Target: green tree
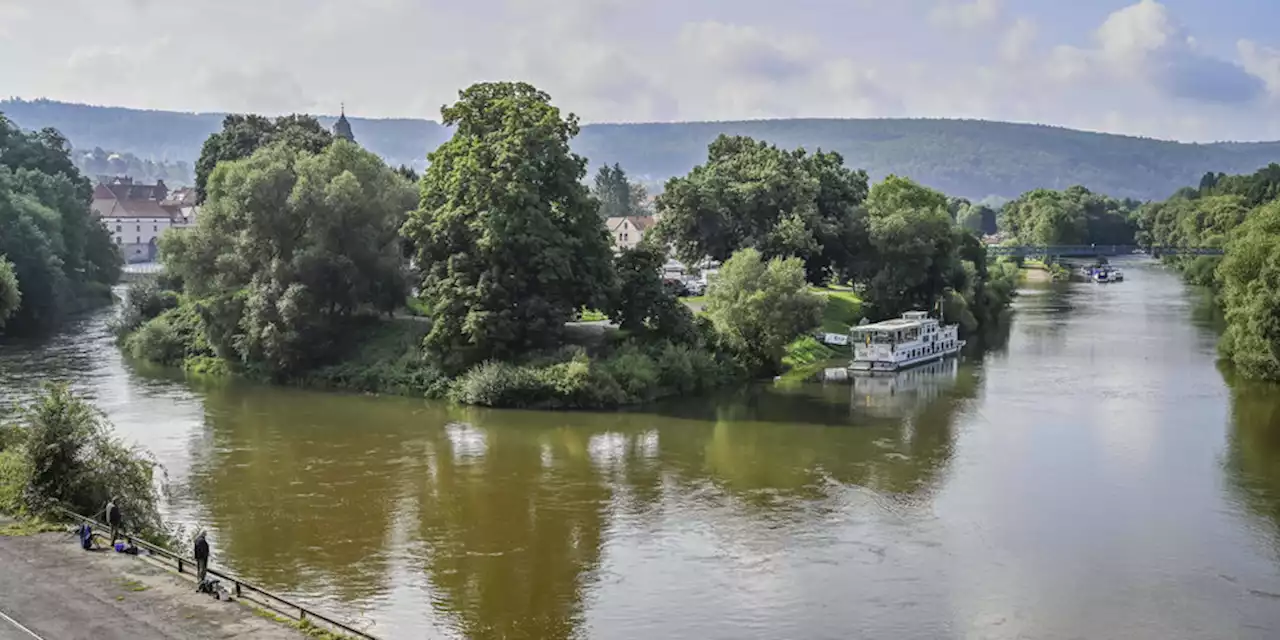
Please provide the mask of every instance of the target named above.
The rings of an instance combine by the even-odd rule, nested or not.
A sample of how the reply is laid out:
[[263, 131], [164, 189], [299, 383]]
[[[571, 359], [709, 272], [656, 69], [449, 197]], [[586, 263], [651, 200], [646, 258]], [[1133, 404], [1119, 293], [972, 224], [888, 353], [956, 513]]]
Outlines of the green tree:
[[5, 321], [16, 312], [21, 303], [21, 294], [18, 281], [13, 269], [12, 263], [8, 262], [4, 255], [0, 253], [0, 329], [4, 328]]
[[312, 116], [295, 114], [271, 119], [258, 115], [231, 114], [224, 117], [222, 129], [205, 140], [195, 168], [195, 183], [198, 201], [203, 203], [208, 196], [207, 184], [214, 170], [219, 163], [247, 158], [260, 148], [279, 142], [299, 151], [319, 153], [333, 142], [333, 136]]
[[70, 145], [57, 131], [23, 132], [0, 115], [0, 255], [6, 255], [23, 290], [23, 305], [6, 322], [6, 331], [16, 333], [46, 330], [67, 313], [92, 301], [110, 301], [109, 288], [119, 276], [120, 255], [101, 224], [90, 215], [89, 206], [91, 192], [88, 181], [84, 179], [69, 158]]
[[25, 501], [32, 513], [45, 514], [51, 506], [62, 506], [85, 515], [97, 514], [113, 496], [126, 516], [126, 528], [150, 536], [166, 533], [158, 512], [159, 495], [155, 485], [155, 471], [160, 467], [145, 451], [126, 445], [113, 435], [110, 424], [101, 412], [63, 385], [48, 385], [40, 396], [22, 410], [20, 421], [27, 472]]
[[599, 214], [603, 218], [619, 217], [633, 215], [631, 204], [631, 185], [623, 169], [618, 164], [601, 166], [595, 175], [592, 193], [600, 203]]
[[766, 257], [797, 256], [807, 265], [807, 277], [816, 284], [825, 280], [835, 271], [845, 269], [857, 250], [863, 229], [858, 208], [867, 194], [866, 172], [845, 169], [840, 154], [820, 152], [810, 157], [804, 150], [788, 151], [745, 137], [721, 136], [709, 146], [708, 162], [693, 169], [687, 176], [670, 180], [657, 202], [663, 216], [655, 232], [660, 241], [673, 245], [680, 259], [692, 265], [707, 257], [722, 262], [742, 248], [756, 248]]
[[990, 207], [982, 204], [971, 204], [960, 212], [956, 222], [964, 228], [976, 234], [983, 235], [995, 234], [998, 230], [997, 221], [997, 212]]
[[576, 115], [563, 116], [545, 93], [526, 83], [478, 83], [461, 92], [459, 101], [441, 110], [445, 124], [456, 128], [453, 137], [430, 155], [430, 163], [422, 182], [420, 208], [412, 214], [404, 232], [418, 250], [418, 266], [422, 273], [421, 290], [434, 324], [424, 343], [452, 369], [489, 358], [509, 358], [525, 351], [555, 344], [565, 324], [583, 307], [604, 308], [612, 283], [612, 249], [595, 201], [583, 183], [586, 160], [570, 151], [570, 141], [579, 131]]
[[786, 347], [798, 336], [820, 325], [825, 299], [808, 291], [803, 263], [797, 258], [776, 258], [765, 260], [761, 252], [752, 247], [740, 251], [723, 264], [718, 276], [708, 291], [706, 313], [724, 344], [735, 351], [750, 368], [759, 373], [772, 373], [778, 370]]
[[1222, 284], [1222, 298], [1227, 324], [1220, 346], [1222, 354], [1229, 359], [1248, 377], [1280, 381], [1280, 201], [1275, 201], [1255, 211], [1231, 236], [1225, 257], [1218, 269], [1218, 276]]
[[390, 312], [403, 302], [406, 288], [398, 231], [414, 201], [413, 188], [376, 156], [350, 143], [336, 142], [315, 155], [282, 142], [261, 149], [245, 160], [221, 163], [208, 180], [208, 199], [194, 231], [164, 236], [161, 247], [165, 267], [181, 279], [188, 294], [204, 309], [208, 339], [220, 355], [276, 376], [287, 376], [332, 356], [350, 328], [352, 315], [362, 310]]
[[621, 250], [615, 261], [618, 288], [610, 308], [610, 317], [621, 329], [635, 334], [650, 335], [659, 338], [682, 340], [688, 338], [693, 326], [693, 317], [690, 311], [663, 282], [661, 274], [665, 259], [662, 251], [648, 243], [644, 243], [634, 248]]
[[959, 263], [955, 254], [957, 237], [949, 215], [948, 201], [945, 195], [898, 176], [890, 176], [871, 188], [867, 201], [872, 259], [861, 278], [866, 287], [865, 298], [875, 309], [878, 317], [891, 317], [905, 310], [933, 308], [944, 291], [954, 284]]

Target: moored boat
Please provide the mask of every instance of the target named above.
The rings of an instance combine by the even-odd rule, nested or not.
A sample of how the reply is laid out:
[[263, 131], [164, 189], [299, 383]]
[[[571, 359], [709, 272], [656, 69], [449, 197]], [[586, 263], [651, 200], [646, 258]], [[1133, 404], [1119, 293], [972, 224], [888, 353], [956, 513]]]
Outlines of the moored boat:
[[937, 319], [929, 317], [926, 311], [910, 311], [899, 318], [853, 328], [851, 334], [854, 346], [854, 358], [849, 368], [853, 373], [890, 373], [957, 354], [965, 346], [965, 341], [958, 338], [958, 325], [944, 325]]

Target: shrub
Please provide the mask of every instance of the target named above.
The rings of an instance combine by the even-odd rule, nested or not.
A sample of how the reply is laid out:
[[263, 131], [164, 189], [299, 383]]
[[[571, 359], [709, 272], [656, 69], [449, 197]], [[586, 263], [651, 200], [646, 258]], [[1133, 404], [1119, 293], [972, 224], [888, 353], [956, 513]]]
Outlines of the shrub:
[[12, 515], [20, 515], [24, 512], [23, 502], [27, 479], [30, 475], [30, 469], [28, 460], [23, 449], [17, 447], [13, 447], [0, 451], [0, 512]]
[[514, 408], [534, 406], [544, 401], [548, 395], [542, 381], [534, 369], [497, 361], [488, 361], [474, 367], [458, 378], [451, 387], [450, 395], [455, 401], [465, 404], [494, 407], [510, 407]]
[[158, 496], [154, 473], [160, 466], [144, 451], [124, 444], [111, 433], [111, 427], [101, 412], [73, 393], [64, 385], [48, 385], [42, 395], [23, 410], [25, 467], [9, 461], [11, 475], [15, 464], [25, 475], [22, 505], [33, 514], [44, 515], [54, 506], [63, 506], [83, 515], [100, 515], [105, 504], [114, 496], [125, 516], [127, 527], [145, 536], [166, 536], [157, 508]]
[[120, 314], [115, 323], [116, 333], [123, 337], [136, 330], [145, 323], [178, 306], [180, 300], [175, 292], [164, 289], [157, 279], [148, 278], [131, 283], [126, 291]]
[[131, 357], [169, 366], [184, 366], [189, 359], [215, 356], [207, 340], [204, 324], [199, 312], [194, 305], [185, 304], [170, 309], [139, 327], [125, 338], [124, 349]]
[[660, 378], [659, 368], [654, 359], [634, 345], [626, 345], [602, 364], [606, 373], [611, 376], [630, 401], [637, 402], [649, 400], [656, 396]]

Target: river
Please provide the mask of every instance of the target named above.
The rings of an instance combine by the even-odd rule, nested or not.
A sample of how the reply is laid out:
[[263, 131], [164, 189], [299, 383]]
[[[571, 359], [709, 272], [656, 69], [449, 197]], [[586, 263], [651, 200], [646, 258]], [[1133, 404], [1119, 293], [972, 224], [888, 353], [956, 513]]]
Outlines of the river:
[[1007, 342], [997, 350], [891, 381], [750, 388], [710, 399], [690, 399], [633, 412], [598, 414], [470, 410], [406, 399], [361, 397], [236, 384], [198, 385], [123, 362], [105, 330], [105, 315], [89, 318], [49, 341], [0, 347], [0, 389], [11, 402], [45, 378], [67, 379], [96, 400], [123, 437], [151, 450], [168, 470], [166, 514], [189, 529], [208, 528], [217, 562], [245, 577], [340, 614], [384, 638], [484, 638], [911, 639], [1280, 638], [1280, 388], [1231, 382], [1215, 365], [1215, 327], [1205, 301], [1156, 264], [1133, 262], [1123, 284], [1031, 284], [1018, 301]]

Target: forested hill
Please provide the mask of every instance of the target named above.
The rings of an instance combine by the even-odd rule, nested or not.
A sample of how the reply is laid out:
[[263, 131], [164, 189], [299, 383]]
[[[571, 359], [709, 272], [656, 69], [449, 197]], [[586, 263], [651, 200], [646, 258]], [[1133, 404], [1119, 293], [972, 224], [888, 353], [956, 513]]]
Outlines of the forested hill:
[[[654, 182], [685, 173], [705, 160], [707, 144], [721, 133], [748, 135], [788, 148], [799, 147], [839, 151], [850, 166], [866, 168], [874, 180], [891, 173], [904, 175], [952, 195], [981, 199], [991, 196], [1010, 198], [1037, 187], [1059, 189], [1080, 183], [1094, 191], [1122, 198], [1163, 199], [1187, 184], [1195, 185], [1206, 172], [1249, 173], [1271, 162], [1280, 161], [1280, 142], [1206, 144], [1189, 144], [1084, 132], [1047, 126], [975, 121], [901, 119], [853, 120], [792, 119], [742, 122], [586, 125], [574, 146], [593, 163], [619, 163], [630, 175]], [[97, 148], [147, 159], [194, 163], [205, 138], [220, 128], [222, 114], [198, 114], [79, 105], [40, 100], [0, 102], [0, 110], [23, 128], [36, 129], [51, 126], [63, 132], [77, 149]], [[393, 163], [423, 167], [426, 152], [443, 142], [451, 132], [439, 123], [425, 120], [350, 118], [358, 142]], [[327, 127], [333, 118], [320, 118]]]

